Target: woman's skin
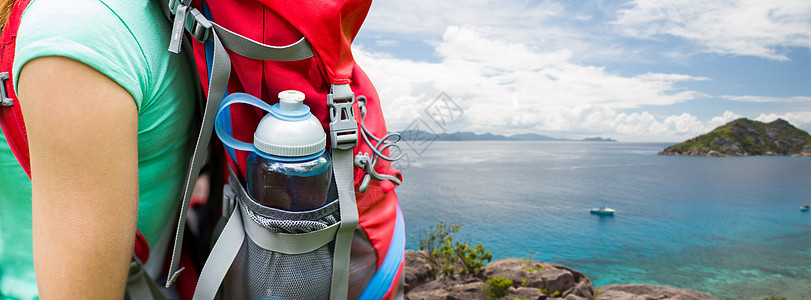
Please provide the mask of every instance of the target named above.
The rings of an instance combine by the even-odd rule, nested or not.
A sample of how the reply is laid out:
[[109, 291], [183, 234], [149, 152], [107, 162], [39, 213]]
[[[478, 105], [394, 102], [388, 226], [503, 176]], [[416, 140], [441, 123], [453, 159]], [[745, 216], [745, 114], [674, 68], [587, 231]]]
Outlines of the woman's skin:
[[52, 56], [34, 59], [24, 65], [18, 76], [18, 94], [28, 133], [32, 178], [33, 241], [35, 271], [41, 299], [122, 299], [132, 252], [136, 227], [138, 192], [138, 153], [137, 146], [138, 115], [135, 101], [125, 89], [98, 71], [82, 63], [68, 58]]

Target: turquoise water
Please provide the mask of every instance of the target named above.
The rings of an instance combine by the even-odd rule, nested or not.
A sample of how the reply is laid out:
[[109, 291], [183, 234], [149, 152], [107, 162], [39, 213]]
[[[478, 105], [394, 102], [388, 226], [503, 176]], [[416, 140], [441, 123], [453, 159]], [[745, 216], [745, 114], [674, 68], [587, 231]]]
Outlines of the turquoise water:
[[[596, 286], [615, 283], [653, 283], [703, 291], [723, 299], [760, 299], [772, 295], [796, 299], [811, 299], [811, 213], [799, 211], [800, 205], [811, 202], [811, 158], [782, 157], [707, 158], [654, 155], [668, 144], [556, 142], [434, 142], [419, 156], [409, 152], [411, 162], [402, 164], [405, 180], [398, 192], [406, 220], [409, 250], [418, 247], [412, 237], [440, 221], [464, 223], [460, 238], [476, 244], [481, 242], [496, 258], [528, 257], [531, 251], [533, 259], [560, 263], [584, 272]], [[617, 210], [614, 217], [592, 215], [588, 211], [602, 202]]]

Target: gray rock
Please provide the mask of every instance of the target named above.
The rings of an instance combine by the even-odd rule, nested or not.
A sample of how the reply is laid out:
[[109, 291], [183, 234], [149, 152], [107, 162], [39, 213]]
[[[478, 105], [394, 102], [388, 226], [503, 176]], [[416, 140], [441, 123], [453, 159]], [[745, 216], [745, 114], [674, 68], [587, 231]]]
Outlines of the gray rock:
[[542, 294], [539, 289], [535, 288], [523, 287], [510, 287], [508, 291], [508, 295], [505, 299], [523, 299], [538, 300], [542, 300], [546, 299], [546, 295]]
[[599, 300], [647, 300], [656, 299], [689, 300], [717, 300], [717, 298], [707, 294], [692, 290], [674, 288], [674, 287], [645, 284], [613, 284], [594, 288], [602, 293], [594, 299]]
[[535, 261], [528, 262], [523, 259], [514, 258], [510, 259], [503, 259], [488, 263], [485, 267], [483, 274], [486, 278], [490, 278], [498, 276], [504, 277], [512, 280], [516, 286], [520, 286], [536, 288], [544, 288], [545, 286], [543, 280], [539, 275], [540, 273], [539, 268], [544, 268], [545, 264]]
[[[539, 289], [545, 289], [549, 295], [554, 294], [557, 290], [559, 298], [569, 294], [573, 294], [579, 296], [590, 297], [594, 294], [590, 293], [591, 283], [586, 276], [579, 272], [559, 264], [548, 263], [544, 263], [536, 261], [529, 261], [522, 259], [504, 259], [492, 262], [486, 265], [483, 275], [488, 278], [499, 276], [513, 280], [515, 286], [525, 287]], [[572, 291], [580, 284], [580, 289], [576, 294]]]
[[412, 288], [405, 296], [406, 299], [419, 300], [428, 300], [483, 299], [482, 287], [484, 284], [479, 278], [463, 278], [456, 276], [443, 276], [436, 280], [432, 280]]
[[561, 296], [570, 289], [575, 287], [574, 277], [570, 271], [559, 269], [550, 268], [540, 271], [540, 276], [544, 284], [546, 289], [550, 295], [555, 294], [557, 291]]
[[451, 290], [446, 299], [451, 300], [481, 299], [483, 296], [482, 287], [484, 283], [478, 280], [476, 281], [459, 284], [451, 288]]
[[559, 264], [551, 263], [545, 263], [544, 265], [553, 267], [553, 268], [566, 270], [570, 272], [574, 277], [575, 282], [580, 282], [585, 280], [589, 286], [591, 286], [591, 282], [590, 281], [585, 275], [580, 272], [565, 266]]
[[448, 282], [443, 282], [439, 280], [433, 280], [412, 288], [409, 292], [406, 293], [405, 298], [415, 300], [438, 300], [445, 299], [450, 292], [444, 288]]
[[[509, 288], [507, 299], [527, 299], [538, 300], [555, 299], [578, 300], [644, 300], [665, 299], [688, 300], [718, 299], [707, 294], [691, 290], [646, 284], [622, 284], [608, 285], [594, 288], [588, 278], [580, 272], [562, 265], [535, 261], [529, 262], [523, 259], [504, 259], [489, 263], [478, 276], [441, 276], [435, 280], [430, 280], [430, 269], [419, 256], [419, 252], [408, 251], [414, 253], [406, 253], [406, 280], [409, 287], [404, 298], [417, 300], [486, 299], [484, 289], [486, 279], [499, 276], [513, 280], [513, 286]], [[601, 294], [595, 297], [594, 290], [599, 290]], [[549, 294], [542, 293], [540, 288], [545, 289]], [[559, 292], [554, 298], [550, 295]], [[408, 270], [413, 267], [420, 270]]]
[[645, 296], [614, 290], [602, 292], [600, 289], [601, 294], [594, 299], [601, 300], [649, 300], [654, 299]]
[[569, 296], [575, 296], [582, 297], [588, 299], [593, 298], [594, 292], [590, 282], [587, 278], [586, 280], [582, 280], [572, 289], [567, 292], [564, 296], [568, 297]]
[[404, 277], [405, 283], [404, 292], [408, 293], [413, 288], [424, 283], [432, 278], [431, 266], [427, 263], [425, 258], [428, 254], [424, 251], [415, 251], [407, 250], [405, 253], [405, 273]]
[[707, 154], [707, 156], [712, 157], [723, 157], [723, 154], [720, 153], [716, 151], [712, 150], [710, 150]]

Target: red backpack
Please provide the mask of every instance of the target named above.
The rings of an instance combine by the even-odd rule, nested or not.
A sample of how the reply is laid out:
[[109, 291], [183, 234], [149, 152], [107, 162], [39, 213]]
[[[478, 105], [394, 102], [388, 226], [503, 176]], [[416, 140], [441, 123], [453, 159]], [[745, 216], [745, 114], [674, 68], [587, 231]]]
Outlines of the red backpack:
[[[305, 93], [305, 103], [320, 122], [328, 135], [338, 199], [332, 208], [339, 221], [323, 229], [301, 234], [270, 232], [257, 233], [257, 223], [277, 222], [280, 215], [268, 216], [250, 209], [252, 201], [244, 191], [247, 151], [224, 146], [231, 175], [224, 191], [223, 216], [229, 216], [202, 270], [195, 292], [195, 299], [212, 299], [219, 292], [228, 298], [264, 299], [345, 298], [378, 299], [396, 297], [402, 280], [405, 237], [403, 220], [394, 188], [401, 180], [399, 172], [392, 168], [388, 149], [398, 137], [387, 132], [377, 93], [366, 74], [354, 63], [350, 46], [370, 6], [370, 1], [333, 0], [316, 2], [254, 1], [202, 1], [174, 0], [168, 3], [174, 24], [170, 51], [179, 52], [184, 28], [192, 45], [198, 72], [207, 99], [201, 132], [189, 174], [167, 287], [176, 275], [178, 248], [193, 178], [197, 177], [215, 120], [227, 135], [244, 142], [252, 141], [253, 133], [264, 113], [254, 106], [240, 105], [244, 93], [270, 104], [278, 102], [275, 96], [281, 91], [293, 89]], [[328, 267], [326, 275], [317, 261]], [[256, 267], [256, 261], [268, 262], [261, 267]], [[324, 251], [330, 254], [326, 261], [322, 260]], [[281, 211], [282, 219], [291, 216]], [[324, 287], [317, 287], [326, 280]]]

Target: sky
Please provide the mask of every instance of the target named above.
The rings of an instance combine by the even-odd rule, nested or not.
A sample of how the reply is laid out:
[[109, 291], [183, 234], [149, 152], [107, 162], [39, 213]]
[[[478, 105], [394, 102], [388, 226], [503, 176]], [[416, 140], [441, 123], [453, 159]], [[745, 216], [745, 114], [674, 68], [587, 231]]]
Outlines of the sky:
[[[608, 137], [624, 142], [678, 142], [710, 131], [714, 128], [741, 117], [769, 122], [781, 117], [805, 131], [811, 131], [811, 0], [738, 0], [734, 1], [676, 0], [584, 1], [375, 0], [364, 23], [353, 44], [354, 58], [376, 86], [390, 131], [427, 126], [434, 132], [467, 131], [502, 134], [536, 133], [561, 138]], [[453, 107], [440, 122], [435, 122], [437, 107]]]

